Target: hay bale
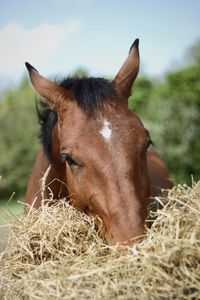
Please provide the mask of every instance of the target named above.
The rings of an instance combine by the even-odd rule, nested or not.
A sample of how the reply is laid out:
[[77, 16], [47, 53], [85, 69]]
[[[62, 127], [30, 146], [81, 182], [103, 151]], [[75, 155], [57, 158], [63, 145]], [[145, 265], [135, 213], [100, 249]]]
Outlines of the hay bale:
[[136, 245], [132, 248], [123, 248], [109, 247], [95, 229], [95, 220], [69, 206], [65, 201], [59, 201], [51, 206], [42, 206], [39, 212], [32, 212], [29, 216], [20, 218], [12, 226], [8, 244], [3, 257], [3, 265], [0, 270], [1, 286], [1, 291], [6, 299], [102, 299], [200, 299], [200, 181], [191, 188], [182, 186], [174, 187], [169, 193], [167, 199], [158, 199], [165, 206], [154, 214], [156, 218], [151, 229], [147, 229], [146, 238], [142, 243]]
[[8, 240], [9, 230], [10, 230], [9, 226], [5, 225], [1, 225], [3, 226], [0, 226], [0, 253], [4, 251], [6, 247]]

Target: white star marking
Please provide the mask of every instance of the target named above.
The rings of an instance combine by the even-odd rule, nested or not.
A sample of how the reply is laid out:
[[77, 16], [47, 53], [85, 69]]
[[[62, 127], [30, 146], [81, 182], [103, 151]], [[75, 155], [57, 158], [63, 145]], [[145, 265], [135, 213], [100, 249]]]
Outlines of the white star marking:
[[110, 138], [112, 134], [111, 125], [110, 123], [106, 118], [103, 123], [103, 127], [100, 131], [100, 134], [108, 141]]

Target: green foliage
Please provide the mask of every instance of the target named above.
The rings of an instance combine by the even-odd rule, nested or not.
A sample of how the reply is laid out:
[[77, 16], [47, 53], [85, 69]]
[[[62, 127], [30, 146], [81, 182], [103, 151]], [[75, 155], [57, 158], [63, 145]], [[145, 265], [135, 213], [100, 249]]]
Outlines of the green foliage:
[[187, 56], [188, 58], [189, 63], [193, 65], [200, 65], [200, 38], [191, 48], [189, 51]]
[[35, 107], [34, 94], [29, 82], [23, 80], [18, 88], [13, 90], [9, 90], [5, 93], [4, 97], [0, 102], [0, 137], [1, 141], [0, 152], [0, 174], [3, 178], [0, 182], [1, 195], [0, 200], [8, 200], [11, 194], [16, 191], [17, 199], [24, 194], [25, 187], [35, 158], [36, 151], [38, 147], [37, 134], [38, 128], [37, 115], [36, 117]]
[[153, 84], [151, 80], [143, 76], [143, 77], [138, 78], [138, 80], [136, 80], [135, 84], [132, 90], [132, 94], [129, 99], [129, 108], [138, 112], [140, 112], [140, 114], [145, 114], [147, 104], [151, 98], [153, 90]]
[[166, 79], [166, 88], [160, 95], [164, 101], [163, 105], [166, 110], [165, 115], [165, 126], [161, 126], [163, 136], [162, 141], [167, 140], [168, 144], [164, 143], [169, 147], [170, 152], [165, 150], [163, 152], [170, 166], [178, 181], [189, 181], [190, 174], [193, 174], [196, 179], [199, 178], [200, 170], [200, 133], [199, 129], [200, 111], [200, 65], [196, 65], [187, 67], [182, 70], [169, 74]]

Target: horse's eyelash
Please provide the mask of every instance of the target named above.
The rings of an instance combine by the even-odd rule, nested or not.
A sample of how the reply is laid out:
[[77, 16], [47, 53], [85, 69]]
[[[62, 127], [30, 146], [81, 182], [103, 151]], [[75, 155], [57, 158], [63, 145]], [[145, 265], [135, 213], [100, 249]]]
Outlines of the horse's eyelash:
[[67, 154], [61, 154], [61, 160], [63, 161], [67, 161], [69, 165], [77, 165], [76, 161], [69, 155]]

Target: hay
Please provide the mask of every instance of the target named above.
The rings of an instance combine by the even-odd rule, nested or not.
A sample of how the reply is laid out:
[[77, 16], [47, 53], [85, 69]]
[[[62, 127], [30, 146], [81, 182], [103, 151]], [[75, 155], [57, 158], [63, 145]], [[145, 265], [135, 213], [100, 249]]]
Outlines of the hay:
[[17, 220], [12, 226], [8, 245], [3, 258], [3, 265], [0, 270], [0, 287], [5, 299], [53, 299], [162, 299], [200, 299], [200, 181], [191, 188], [182, 186], [174, 187], [169, 193], [168, 198], [158, 199], [164, 207], [156, 212], [156, 219], [151, 228], [147, 230], [146, 239], [132, 248], [110, 248], [100, 237], [95, 228], [95, 220], [69, 206], [64, 200], [58, 202], [51, 206], [43, 206], [39, 212], [33, 212], [28, 216]]

